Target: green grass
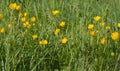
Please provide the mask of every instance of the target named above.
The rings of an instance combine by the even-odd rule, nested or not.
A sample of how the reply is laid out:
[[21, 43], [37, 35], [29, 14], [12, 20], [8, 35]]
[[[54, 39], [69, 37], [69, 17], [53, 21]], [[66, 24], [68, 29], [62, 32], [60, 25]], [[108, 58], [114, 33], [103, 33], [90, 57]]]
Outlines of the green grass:
[[[5, 29], [5, 33], [0, 33], [0, 71], [120, 71], [120, 41], [115, 41], [111, 39], [111, 33], [116, 31], [120, 33], [120, 29], [117, 27], [117, 23], [120, 22], [120, 8], [119, 10], [120, 4], [120, 0], [15, 0], [1, 0], [0, 3], [0, 14], [1, 12], [3, 16], [0, 22], [0, 30], [3, 26]], [[30, 29], [28, 29], [22, 26], [21, 18], [17, 15], [20, 13], [25, 13], [23, 12], [28, 12], [27, 19], [30, 23], [31, 24], [36, 24]], [[99, 31], [96, 35], [95, 37], [90, 36], [89, 31], [86, 26], [91, 23], [95, 24], [94, 25], [94, 31], [98, 30]], [[12, 10], [9, 9], [9, 4], [15, 2], [21, 6], [21, 10], [20, 11]], [[48, 43], [47, 45], [39, 45], [39, 41], [43, 39], [47, 39]], [[64, 37], [65, 37], [69, 40], [66, 44], [62, 44], [60, 40]], [[61, 30], [58, 36], [54, 35], [54, 32], [56, 28], [60, 28]], [[95, 22], [93, 18], [98, 15], [102, 18], [99, 22]], [[106, 43], [105, 45], [101, 45], [100, 40], [102, 37], [106, 38]], [[52, 10], [59, 10], [60, 13], [56, 16], [52, 15]], [[30, 22], [30, 17], [32, 17], [33, 16], [37, 17], [36, 18], [36, 22], [34, 23]], [[65, 27], [60, 27], [59, 24], [61, 21], [65, 21]], [[98, 24], [103, 21], [105, 22], [105, 25], [102, 29]], [[38, 39], [34, 40], [32, 38], [33, 33], [38, 35]], [[105, 27], [107, 26], [108, 24], [111, 28], [109, 32], [107, 32]], [[6, 27], [9, 23], [13, 23], [11, 28]], [[111, 56], [111, 52], [113, 52], [116, 54], [113, 56]]]

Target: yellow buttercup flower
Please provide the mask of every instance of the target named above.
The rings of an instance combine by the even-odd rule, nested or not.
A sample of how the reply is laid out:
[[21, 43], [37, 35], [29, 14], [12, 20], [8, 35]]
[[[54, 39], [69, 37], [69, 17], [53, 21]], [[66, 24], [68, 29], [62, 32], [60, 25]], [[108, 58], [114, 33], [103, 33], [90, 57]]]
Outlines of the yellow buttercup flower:
[[99, 16], [95, 16], [94, 19], [95, 21], [99, 21], [101, 17]]
[[29, 14], [26, 12], [23, 13], [24, 17], [25, 17]]
[[21, 7], [19, 6], [21, 5], [17, 5], [15, 9], [19, 11]]
[[35, 34], [33, 35], [32, 36], [33, 40], [37, 39], [38, 37], [39, 36]]
[[66, 44], [68, 41], [66, 37], [64, 37], [61, 41], [62, 44]]
[[54, 10], [53, 9], [52, 14], [55, 15], [59, 14], [59, 11], [58, 10]]
[[114, 32], [111, 34], [111, 38], [114, 40], [119, 40], [119, 33], [118, 32]]
[[110, 26], [106, 26], [106, 30], [109, 31], [110, 30]]
[[105, 23], [103, 22], [101, 22], [100, 25], [100, 27], [104, 27]]
[[60, 33], [60, 29], [58, 28], [57, 28], [54, 33], [56, 35], [58, 35]]
[[23, 23], [23, 26], [26, 27], [28, 27], [26, 26], [30, 23], [28, 22]]
[[90, 31], [90, 35], [93, 36], [95, 36], [95, 31]]
[[30, 29], [31, 28], [31, 24], [28, 23], [30, 22], [26, 22], [26, 27]]
[[48, 43], [48, 41], [46, 40], [43, 40], [39, 41], [39, 44], [42, 45], [47, 45]]
[[119, 24], [118, 22], [117, 27], [120, 28], [120, 23]]
[[26, 18], [24, 17], [22, 17], [21, 20], [23, 23], [26, 22]]
[[88, 27], [89, 30], [93, 30], [94, 26], [93, 24], [89, 24]]
[[0, 21], [2, 18], [2, 14], [0, 12]]
[[9, 6], [9, 8], [13, 10], [16, 9], [17, 4], [15, 3], [11, 3]]
[[29, 25], [29, 22], [25, 22], [24, 24], [23, 22], [23, 26], [29, 28], [30, 29], [32, 27], [30, 23]]
[[104, 38], [103, 37], [100, 41], [103, 46], [106, 42], [106, 39]]
[[36, 20], [36, 18], [35, 17], [31, 17], [31, 22], [35, 22]]
[[5, 33], [5, 28], [3, 27], [0, 31], [1, 33]]
[[66, 26], [65, 25], [65, 22], [63, 20], [62, 23], [61, 21], [59, 25], [62, 27]]

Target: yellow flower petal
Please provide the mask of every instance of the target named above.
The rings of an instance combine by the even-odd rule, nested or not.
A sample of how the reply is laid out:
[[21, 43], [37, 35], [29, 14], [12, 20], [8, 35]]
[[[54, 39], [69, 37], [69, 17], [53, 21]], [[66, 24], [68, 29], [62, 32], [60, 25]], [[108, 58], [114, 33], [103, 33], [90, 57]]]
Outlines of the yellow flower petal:
[[93, 30], [94, 26], [93, 24], [89, 24], [88, 27], [89, 30]]
[[117, 40], [119, 40], [119, 33], [118, 32], [114, 32], [111, 34], [111, 38], [116, 41]]
[[65, 36], [61, 41], [62, 44], [66, 44], [68, 40], [67, 39]]
[[94, 19], [95, 21], [99, 21], [101, 17], [99, 16], [95, 16]]
[[55, 15], [59, 14], [59, 11], [58, 10], [54, 10], [53, 9], [52, 14]]

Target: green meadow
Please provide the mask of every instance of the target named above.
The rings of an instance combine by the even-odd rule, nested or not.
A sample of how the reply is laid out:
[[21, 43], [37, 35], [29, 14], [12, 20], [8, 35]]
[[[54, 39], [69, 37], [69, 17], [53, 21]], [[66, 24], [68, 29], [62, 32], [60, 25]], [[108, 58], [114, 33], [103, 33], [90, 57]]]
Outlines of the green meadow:
[[120, 0], [0, 0], [0, 71], [120, 71]]

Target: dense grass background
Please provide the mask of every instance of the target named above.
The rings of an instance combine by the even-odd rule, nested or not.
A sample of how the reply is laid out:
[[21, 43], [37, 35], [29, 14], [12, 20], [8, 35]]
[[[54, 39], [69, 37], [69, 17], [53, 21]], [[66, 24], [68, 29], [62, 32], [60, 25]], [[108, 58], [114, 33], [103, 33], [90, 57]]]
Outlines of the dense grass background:
[[[116, 41], [116, 42], [111, 39], [111, 33], [115, 31], [120, 32], [120, 28], [117, 28], [117, 23], [120, 22], [120, 0], [15, 0], [17, 1], [11, 0], [0, 0], [0, 14], [1, 12], [3, 14], [3, 18], [0, 22], [0, 28], [5, 27], [6, 31], [6, 33], [4, 34], [0, 34], [0, 71], [55, 71], [88, 71], [120, 71], [120, 41]], [[31, 23], [31, 24], [35, 24], [31, 29], [27, 29], [23, 27], [22, 23], [18, 15], [21, 12], [27, 12], [28, 14], [27, 19], [29, 20], [31, 16], [35, 16], [37, 20], [35, 23]], [[105, 28], [98, 27], [100, 22], [95, 22], [92, 17], [97, 16], [95, 15], [101, 16], [101, 21], [105, 21], [105, 26], [110, 25], [111, 29], [108, 33]], [[88, 24], [89, 24], [94, 22], [95, 26], [95, 30], [98, 30], [99, 32], [95, 37], [91, 37], [89, 34], [89, 30], [87, 28]], [[8, 8], [9, 4], [15, 2], [21, 6], [21, 10], [19, 11], [13, 11]], [[64, 28], [60, 28], [61, 30], [60, 34], [57, 36], [54, 35], [54, 32], [57, 27], [59, 27], [59, 23], [65, 20], [66, 24]], [[40, 45], [39, 46], [39, 41], [43, 39], [47, 39], [48, 40], [48, 44], [44, 46]], [[100, 39], [101, 37], [105, 37], [107, 42], [104, 46], [100, 44]], [[68, 41], [69, 42], [65, 45], [61, 44], [61, 40], [63, 37], [67, 37]], [[57, 16], [53, 16], [51, 12], [54, 10], [59, 10], [60, 12]], [[38, 39], [33, 41], [32, 37], [33, 33], [38, 35]], [[12, 22], [12, 28], [8, 28], [7, 25]], [[111, 52], [115, 52], [115, 56], [111, 56]]]

